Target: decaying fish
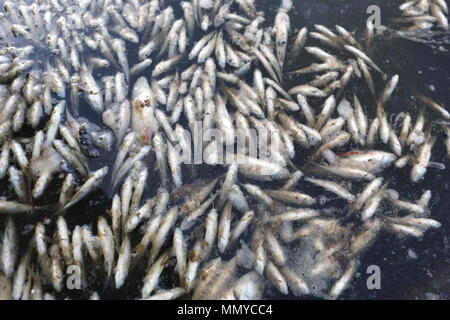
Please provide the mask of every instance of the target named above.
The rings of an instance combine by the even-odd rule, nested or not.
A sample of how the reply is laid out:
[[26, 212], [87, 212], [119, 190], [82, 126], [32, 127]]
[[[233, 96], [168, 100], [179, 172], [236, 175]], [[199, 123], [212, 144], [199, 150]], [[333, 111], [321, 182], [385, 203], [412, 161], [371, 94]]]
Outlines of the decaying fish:
[[[392, 173], [408, 167], [410, 181], [417, 185], [435, 169], [445, 170], [445, 164], [432, 161], [441, 129], [431, 124], [438, 123], [444, 131], [446, 147], [450, 155], [450, 115], [442, 101], [416, 92], [412, 94], [419, 107], [417, 115], [411, 110], [400, 110], [394, 122], [391, 115], [398, 91], [407, 90], [398, 75], [390, 74], [373, 54], [377, 41], [389, 27], [376, 31], [372, 21], [366, 23], [364, 37], [339, 25], [316, 24], [311, 32], [304, 26], [291, 39], [291, 13], [295, 8], [292, 0], [281, 0], [272, 23], [264, 23], [264, 14], [253, 0], [118, 1], [88, 0], [67, 1], [45, 0], [24, 4], [7, 0], [0, 21], [0, 65], [0, 180], [10, 186], [0, 198], [0, 276], [11, 282], [13, 299], [58, 299], [64, 291], [63, 271], [72, 265], [80, 269], [83, 293], [95, 300], [100, 296], [90, 286], [103, 283], [105, 291], [112, 279], [117, 290], [126, 287], [144, 257], [148, 260], [139, 299], [262, 299], [267, 290], [277, 289], [281, 294], [312, 295], [336, 300], [348, 286], [358, 269], [360, 259], [383, 231], [419, 238], [428, 230], [442, 225], [429, 217], [431, 193], [428, 189], [419, 200], [404, 199], [393, 188]], [[448, 30], [448, 7], [444, 0], [419, 0], [400, 5], [402, 16], [394, 21], [403, 27], [392, 35], [402, 37], [439, 28]], [[112, 206], [104, 212], [96, 198], [102, 192]], [[175, 267], [177, 280], [163, 279], [166, 271]], [[32, 229], [31, 246], [21, 240]], [[303, 53], [316, 61], [304, 66]]]

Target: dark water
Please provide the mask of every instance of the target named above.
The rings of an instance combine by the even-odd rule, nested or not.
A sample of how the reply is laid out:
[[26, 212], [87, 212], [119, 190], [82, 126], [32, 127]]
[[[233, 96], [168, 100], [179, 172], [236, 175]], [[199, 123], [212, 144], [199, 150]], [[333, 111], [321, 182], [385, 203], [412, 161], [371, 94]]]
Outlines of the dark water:
[[[429, 170], [424, 180], [413, 186], [408, 179], [408, 171], [394, 174], [390, 182], [403, 198], [417, 199], [424, 190], [431, 189], [433, 196], [430, 204], [431, 218], [441, 221], [442, 227], [437, 230], [429, 230], [421, 240], [413, 239], [399, 240], [396, 236], [386, 233], [381, 235], [376, 242], [366, 253], [362, 260], [356, 276], [347, 290], [341, 295], [341, 299], [420, 299], [431, 298], [450, 299], [450, 293], [450, 188], [450, 170]], [[446, 39], [447, 44], [441, 42], [433, 48], [429, 45], [402, 39], [377, 38], [374, 45], [374, 57], [382, 70], [391, 75], [399, 73], [400, 81], [393, 101], [387, 108], [387, 112], [394, 115], [406, 110], [411, 112], [413, 119], [417, 114], [418, 110], [411, 98], [411, 88], [424, 93], [446, 106], [450, 105], [449, 89], [450, 79], [448, 33], [442, 37]], [[399, 15], [398, 6], [404, 1], [348, 0], [328, 1], [293, 1], [295, 7], [290, 13], [292, 27], [297, 29], [307, 26], [309, 30], [314, 30], [313, 24], [322, 24], [328, 27], [338, 24], [362, 36], [366, 20], [369, 16], [365, 10], [371, 5], [378, 5], [381, 9], [382, 25], [391, 26], [391, 17]], [[381, 290], [367, 290], [366, 281], [369, 276], [366, 272], [369, 265], [378, 265], [381, 270]], [[262, 0], [257, 2], [263, 7], [268, 21], [271, 22], [279, 1]], [[450, 165], [441, 141], [434, 148], [432, 161], [445, 163], [446, 167]], [[413, 250], [418, 257], [414, 260], [408, 256], [408, 249]], [[285, 297], [276, 294], [272, 298], [296, 298], [292, 296]], [[429, 116], [428, 120], [435, 120]]]
[[[420, 299], [436, 297], [442, 299], [450, 299], [450, 200], [449, 195], [450, 175], [449, 170], [429, 170], [424, 180], [414, 186], [409, 182], [408, 170], [389, 172], [390, 186], [399, 192], [402, 199], [417, 200], [425, 190], [430, 189], [433, 195], [430, 203], [431, 217], [442, 223], [441, 229], [427, 231], [423, 239], [407, 239], [401, 240], [391, 234], [383, 233], [363, 257], [357, 275], [353, 280], [350, 287], [341, 295], [341, 299]], [[374, 44], [374, 59], [388, 75], [400, 74], [400, 82], [392, 102], [387, 107], [388, 113], [395, 115], [403, 111], [410, 111], [414, 120], [419, 110], [411, 98], [412, 89], [422, 92], [445, 106], [450, 105], [448, 90], [450, 83], [449, 45], [444, 42], [431, 45], [397, 38], [379, 37]], [[378, 5], [381, 9], [382, 24], [389, 26], [391, 17], [399, 15], [398, 6], [402, 1], [387, 0], [339, 0], [331, 1], [303, 0], [293, 0], [294, 8], [290, 13], [293, 37], [299, 28], [306, 26], [313, 31], [313, 24], [322, 24], [331, 27], [338, 24], [362, 36], [367, 17], [366, 10], [369, 5]], [[107, 188], [109, 181], [107, 176], [103, 190], [97, 191], [68, 212], [67, 217], [69, 225], [82, 224], [95, 221], [99, 214], [104, 214], [110, 206], [110, 199], [118, 191]], [[122, 290], [116, 290], [109, 287], [101, 294], [102, 298], [118, 299], [135, 298], [141, 287], [146, 265], [146, 258], [132, 271]], [[381, 290], [368, 290], [366, 284], [366, 270], [369, 265], [378, 265], [381, 270]], [[258, 9], [264, 11], [267, 25], [272, 25], [280, 0], [255, 0]], [[189, 170], [183, 170], [183, 182], [188, 183], [198, 178], [215, 177], [221, 172], [220, 168], [207, 168], [201, 167], [196, 178], [191, 176]], [[432, 160], [450, 166], [442, 141], [443, 133], [436, 130], [436, 134], [440, 135], [433, 151]], [[99, 157], [90, 161], [91, 169], [94, 170], [112, 162], [114, 153], [100, 153]], [[157, 189], [158, 173], [151, 171], [143, 199], [153, 196]], [[166, 268], [162, 278], [162, 284], [170, 288], [172, 283], [177, 283], [177, 276], [171, 272], [171, 268]], [[293, 295], [284, 296], [272, 290], [267, 290], [266, 298], [283, 299], [298, 299]], [[85, 116], [97, 124], [101, 123], [100, 116], [86, 107], [83, 110]], [[129, 46], [128, 51], [130, 67], [137, 61], [137, 46]], [[375, 107], [368, 97], [361, 96], [366, 108], [373, 116]], [[98, 279], [98, 283], [92, 283], [89, 287], [102, 292], [104, 279]], [[112, 69], [100, 71], [94, 76], [98, 78], [117, 72]], [[298, 64], [304, 67], [309, 63], [308, 57], [303, 53]], [[85, 293], [67, 292], [68, 296], [87, 298]], [[291, 78], [286, 80], [289, 87], [302, 80], [299, 78]], [[413, 250], [417, 258], [411, 258], [408, 254], [408, 250]], [[178, 9], [178, 1], [165, 1], [171, 3]], [[150, 156], [146, 161], [152, 166], [154, 160]], [[377, 84], [378, 91], [384, 84], [379, 80]], [[4, 191], [6, 186], [0, 184], [0, 190]], [[433, 121], [432, 114], [428, 113], [428, 119]], [[309, 40], [307, 44], [318, 44]], [[130, 92], [133, 85], [133, 80], [130, 84]], [[314, 196], [313, 189], [310, 194]]]
[[[357, 275], [353, 280], [350, 287], [341, 295], [341, 299], [420, 299], [431, 298], [450, 299], [450, 204], [449, 193], [450, 175], [449, 170], [440, 171], [431, 169], [423, 181], [416, 185], [409, 183], [407, 168], [403, 172], [393, 174], [390, 182], [403, 198], [412, 200], [418, 199], [424, 190], [431, 189], [433, 196], [430, 204], [431, 216], [443, 224], [439, 230], [429, 230], [421, 240], [411, 239], [400, 240], [392, 234], [383, 233], [362, 258]], [[428, 45], [406, 40], [385, 38], [381, 37], [376, 39], [374, 46], [374, 59], [388, 75], [399, 74], [401, 80], [393, 101], [387, 109], [389, 113], [395, 115], [403, 111], [410, 111], [413, 119], [417, 116], [418, 110], [410, 96], [411, 88], [421, 91], [446, 106], [450, 104], [448, 89], [450, 83], [449, 44], [443, 45], [444, 51], [435, 50]], [[332, 1], [303, 0], [294, 2], [294, 7], [290, 14], [294, 38], [296, 31], [305, 26], [312, 31], [314, 24], [322, 24], [331, 27], [338, 24], [361, 35], [367, 18], [366, 10], [368, 6], [375, 4], [381, 8], [382, 24], [389, 26], [391, 17], [399, 14], [398, 9], [399, 1], [336, 0]], [[267, 25], [272, 23], [279, 5], [279, 0], [256, 0], [258, 9], [264, 11]], [[369, 265], [378, 265], [381, 270], [381, 290], [367, 290], [366, 281], [369, 275], [366, 271]], [[136, 275], [120, 293], [113, 290], [108, 292], [109, 298], [126, 298], [128, 289], [134, 291], [141, 283], [141, 278]], [[450, 165], [441, 140], [434, 149], [432, 161], [441, 162]], [[281, 299], [299, 299], [291, 295], [285, 296], [272, 289], [266, 291], [266, 298]], [[212, 169], [200, 173], [201, 177], [216, 176], [217, 170]], [[172, 273], [167, 272], [164, 277], [168, 284], [172, 281], [177, 281]], [[409, 258], [408, 249], [412, 249], [418, 258]], [[290, 79], [288, 84], [295, 84], [296, 79]], [[300, 61], [301, 66], [308, 66], [306, 62]], [[383, 87], [383, 83], [378, 83], [378, 88]], [[430, 86], [434, 86], [435, 91], [430, 91]], [[189, 177], [184, 175], [184, 180], [189, 181]], [[372, 116], [375, 108], [373, 104]], [[370, 111], [370, 106], [365, 106]]]

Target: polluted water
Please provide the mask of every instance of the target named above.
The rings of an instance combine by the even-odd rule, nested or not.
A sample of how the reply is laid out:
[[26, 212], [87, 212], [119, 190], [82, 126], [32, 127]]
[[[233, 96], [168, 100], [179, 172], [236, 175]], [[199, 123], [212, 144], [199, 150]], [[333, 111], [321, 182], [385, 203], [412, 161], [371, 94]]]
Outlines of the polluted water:
[[450, 269], [448, 160], [450, 155], [449, 70], [448, 6], [445, 0], [334, 1], [264, 0], [5, 0], [0, 6], [0, 298], [17, 300], [54, 299], [133, 299], [156, 300], [181, 299], [448, 299]]

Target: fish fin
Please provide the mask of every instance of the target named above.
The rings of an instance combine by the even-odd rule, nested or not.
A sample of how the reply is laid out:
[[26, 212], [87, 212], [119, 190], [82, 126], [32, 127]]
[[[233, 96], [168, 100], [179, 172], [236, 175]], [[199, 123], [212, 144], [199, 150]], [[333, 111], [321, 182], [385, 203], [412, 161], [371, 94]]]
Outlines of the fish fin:
[[112, 275], [112, 273], [108, 275], [106, 279], [103, 287], [101, 291], [101, 296], [103, 296], [109, 287], [111, 281]]
[[93, 62], [88, 62], [90, 63], [86, 66], [88, 67], [86, 68], [89, 73], [92, 74], [95, 66]]

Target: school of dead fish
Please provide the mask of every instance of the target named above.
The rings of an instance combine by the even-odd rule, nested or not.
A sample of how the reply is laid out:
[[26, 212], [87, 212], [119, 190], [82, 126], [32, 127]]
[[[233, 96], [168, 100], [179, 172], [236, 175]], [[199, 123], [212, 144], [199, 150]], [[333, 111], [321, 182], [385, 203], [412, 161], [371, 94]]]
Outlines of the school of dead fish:
[[[450, 155], [450, 113], [439, 103], [419, 93], [414, 93], [419, 112], [415, 118], [408, 112], [401, 113], [392, 124], [387, 110], [400, 80], [398, 75], [386, 75], [373, 58], [374, 25], [369, 21], [361, 38], [340, 26], [315, 25], [313, 31], [303, 27], [295, 36], [290, 25], [291, 0], [282, 0], [273, 23], [268, 23], [253, 0], [194, 0], [190, 1], [94, 0], [54, 0], [30, 2], [6, 0], [0, 17], [0, 35], [8, 44], [0, 47], [0, 177], [7, 189], [0, 201], [0, 277], [10, 299], [54, 299], [64, 297], [68, 267], [75, 265], [80, 269], [84, 298], [100, 299], [103, 287], [123, 288], [135, 267], [145, 265], [144, 276], [132, 298], [165, 299], [188, 297], [195, 299], [261, 299], [268, 290], [299, 296], [314, 295], [335, 300], [347, 288], [358, 268], [360, 258], [382, 232], [419, 238], [430, 228], [440, 228], [440, 223], [428, 217], [431, 192], [426, 190], [420, 199], [409, 201], [390, 188], [390, 180], [383, 172], [402, 168], [412, 183], [420, 183], [428, 168], [445, 169], [444, 165], [430, 161], [438, 132], [444, 131], [447, 150]], [[448, 9], [445, 0], [413, 0], [400, 5], [402, 32], [447, 27]], [[183, 184], [185, 173], [196, 176], [196, 165], [180, 163], [179, 147], [189, 149], [197, 120], [207, 129], [218, 129], [222, 138], [204, 144], [206, 157], [202, 166], [215, 167], [215, 176]], [[67, 224], [67, 215], [84, 214], [69, 210], [107, 182], [113, 193], [110, 209], [83, 225]], [[254, 145], [261, 153], [264, 147], [249, 131], [270, 132], [269, 144], [276, 146], [269, 159], [256, 157], [249, 150]], [[217, 156], [225, 145], [234, 145], [237, 130], [249, 139], [243, 149], [227, 155], [232, 160], [222, 165]], [[114, 152], [113, 165], [92, 169], [88, 160], [104, 152]], [[171, 287], [161, 284], [161, 275], [166, 268], [175, 270]], [[88, 107], [101, 118], [101, 125], [85, 118]], [[96, 70], [110, 70], [103, 78], [96, 78]], [[145, 192], [148, 185], [156, 185], [154, 196]], [[321, 190], [321, 197], [308, 195], [310, 189]], [[295, 80], [296, 86], [286, 87], [287, 76]], [[129, 54], [138, 59], [136, 65], [129, 65]], [[316, 61], [304, 66], [303, 56]], [[56, 187], [60, 190], [56, 197], [49, 194]], [[31, 217], [34, 222], [24, 225], [22, 221]], [[157, 178], [148, 179], [156, 170]]]

